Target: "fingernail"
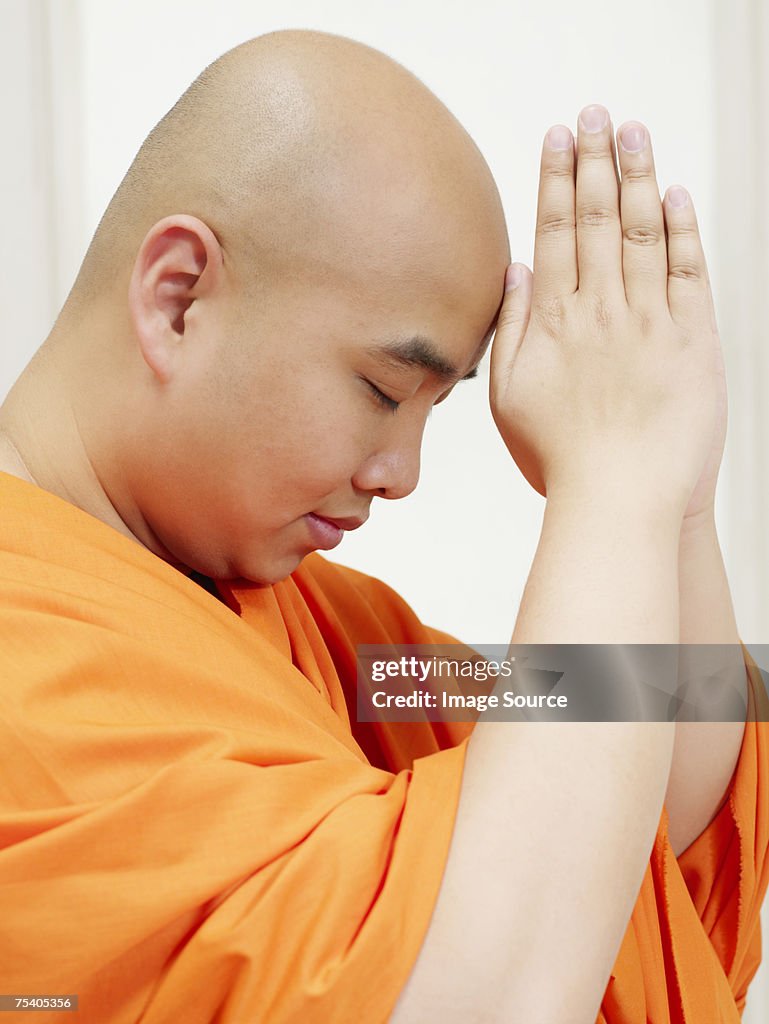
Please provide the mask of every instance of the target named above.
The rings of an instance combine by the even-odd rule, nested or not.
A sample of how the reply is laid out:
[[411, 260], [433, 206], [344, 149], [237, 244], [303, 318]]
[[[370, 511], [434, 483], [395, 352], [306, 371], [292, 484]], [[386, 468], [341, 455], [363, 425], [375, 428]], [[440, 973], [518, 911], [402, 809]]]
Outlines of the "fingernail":
[[595, 133], [599, 132], [605, 128], [608, 122], [608, 111], [603, 106], [597, 105], [592, 105], [583, 109], [579, 116], [580, 123], [584, 131], [590, 133]]
[[667, 197], [669, 204], [675, 208], [683, 208], [688, 204], [689, 198], [686, 190], [679, 186], [673, 186], [668, 190]]
[[567, 128], [561, 125], [557, 125], [550, 128], [546, 136], [546, 142], [549, 148], [556, 150], [566, 150], [572, 147], [573, 143], [573, 139], [571, 131]]
[[520, 284], [522, 277], [521, 267], [516, 264], [512, 264], [506, 269], [505, 284], [505, 291], [509, 291], [515, 289]]
[[636, 124], [629, 124], [620, 129], [620, 142], [623, 149], [629, 153], [638, 153], [642, 151], [646, 144], [646, 130], [642, 125]]

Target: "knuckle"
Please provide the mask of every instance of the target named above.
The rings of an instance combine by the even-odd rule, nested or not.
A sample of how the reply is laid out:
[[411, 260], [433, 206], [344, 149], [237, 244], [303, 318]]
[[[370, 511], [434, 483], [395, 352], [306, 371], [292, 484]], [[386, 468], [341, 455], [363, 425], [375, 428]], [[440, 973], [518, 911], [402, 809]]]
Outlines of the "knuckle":
[[594, 227], [605, 227], [611, 224], [617, 220], [617, 212], [608, 207], [597, 204], [591, 204], [579, 210], [578, 217], [578, 221], [581, 226]]
[[655, 180], [650, 166], [642, 164], [629, 166], [623, 169], [622, 176], [622, 180], [623, 184], [635, 182], [648, 183]]
[[679, 347], [683, 349], [689, 348], [693, 341], [692, 334], [682, 328], [678, 330], [675, 336], [675, 340]]
[[559, 234], [574, 231], [574, 222], [572, 217], [562, 212], [553, 211], [542, 216], [538, 225], [538, 232], [542, 235]]
[[630, 244], [641, 246], [653, 246], [659, 244], [662, 240], [662, 233], [657, 229], [650, 225], [623, 226], [623, 239]]
[[566, 314], [566, 310], [563, 301], [556, 296], [539, 302], [536, 308], [535, 315], [538, 324], [551, 339], [557, 339], [561, 331]]
[[696, 282], [704, 280], [704, 275], [701, 267], [693, 260], [687, 260], [679, 257], [675, 263], [671, 263], [668, 270], [669, 277], [692, 282]]
[[610, 305], [603, 296], [598, 295], [594, 298], [593, 305], [593, 312], [597, 326], [603, 331], [609, 330], [613, 322], [613, 314]]
[[525, 311], [521, 308], [513, 307], [502, 308], [497, 323], [497, 333], [505, 333], [503, 332], [517, 329], [526, 319]]
[[596, 137], [591, 134], [581, 137], [579, 144], [579, 161], [583, 164], [603, 161], [607, 163], [613, 163], [609, 146], [608, 141], [600, 136]]
[[694, 239], [698, 237], [698, 229], [695, 222], [684, 222], [677, 223], [668, 223], [667, 229], [669, 238], [675, 238]]
[[635, 314], [639, 330], [642, 338], [647, 338], [651, 334], [654, 324], [652, 317], [647, 313], [639, 311]]
[[567, 180], [569, 184], [573, 184], [573, 170], [570, 164], [559, 160], [551, 162], [545, 162], [543, 166], [543, 175], [546, 179], [558, 181], [563, 180]]

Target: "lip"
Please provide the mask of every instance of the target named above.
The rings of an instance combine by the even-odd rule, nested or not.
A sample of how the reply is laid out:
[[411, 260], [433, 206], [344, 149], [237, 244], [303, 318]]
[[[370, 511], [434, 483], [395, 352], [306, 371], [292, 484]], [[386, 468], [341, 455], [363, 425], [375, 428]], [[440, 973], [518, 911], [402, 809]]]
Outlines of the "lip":
[[367, 520], [359, 518], [337, 518], [333, 519], [313, 513], [307, 513], [304, 518], [307, 522], [313, 545], [316, 549], [325, 550], [330, 550], [336, 547], [341, 541], [346, 531], [356, 529]]
[[316, 518], [332, 524], [341, 530], [346, 531], [351, 531], [357, 529], [367, 521], [368, 517], [362, 518], [349, 517], [345, 518], [334, 518], [320, 515], [315, 513], [310, 513]]

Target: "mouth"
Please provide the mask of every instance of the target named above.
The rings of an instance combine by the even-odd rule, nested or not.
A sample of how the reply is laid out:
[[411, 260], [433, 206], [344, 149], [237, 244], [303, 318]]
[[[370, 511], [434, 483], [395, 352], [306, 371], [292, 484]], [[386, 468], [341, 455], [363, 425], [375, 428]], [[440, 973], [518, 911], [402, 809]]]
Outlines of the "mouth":
[[341, 542], [345, 532], [356, 529], [362, 525], [367, 520], [363, 518], [332, 518], [318, 515], [314, 513], [310, 513], [305, 516], [312, 539], [313, 546], [318, 549], [325, 550], [331, 550]]
[[315, 513], [311, 513], [312, 517], [331, 524], [343, 531], [351, 531], [357, 529], [367, 521], [368, 515], [363, 518], [352, 517], [334, 518], [326, 516], [321, 516]]

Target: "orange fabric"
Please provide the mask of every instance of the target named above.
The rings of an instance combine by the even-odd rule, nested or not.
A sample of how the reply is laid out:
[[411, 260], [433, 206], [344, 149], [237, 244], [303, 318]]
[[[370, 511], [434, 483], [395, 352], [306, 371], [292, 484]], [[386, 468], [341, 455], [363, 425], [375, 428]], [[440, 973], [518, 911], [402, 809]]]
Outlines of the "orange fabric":
[[602, 1005], [599, 1024], [738, 1024], [745, 1005], [747, 989], [761, 962], [760, 908], [769, 883], [769, 730], [766, 692], [759, 670], [745, 650], [749, 677], [750, 719], [747, 723], [738, 762], [730, 785], [728, 798], [708, 828], [676, 859], [668, 838], [668, 813], [664, 810], [648, 866]]
[[[438, 891], [450, 841], [463, 767], [468, 724], [359, 724], [354, 721], [356, 644], [438, 642], [452, 638], [424, 626], [385, 584], [312, 555], [291, 578], [271, 588], [219, 584], [228, 607], [137, 544], [54, 496], [0, 472], [0, 980], [2, 993], [79, 994], [81, 1011], [66, 1018], [97, 1024], [385, 1022], [415, 961]], [[769, 749], [765, 726], [750, 723], [729, 800], [712, 825], [677, 862], [671, 852], [663, 814], [650, 864], [598, 1019], [613, 1024], [734, 1021], [760, 957], [758, 911], [767, 880]], [[47, 1015], [7, 1014], [29, 1024]]]

